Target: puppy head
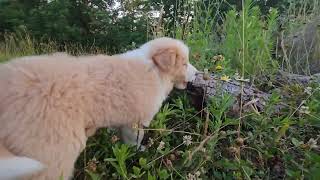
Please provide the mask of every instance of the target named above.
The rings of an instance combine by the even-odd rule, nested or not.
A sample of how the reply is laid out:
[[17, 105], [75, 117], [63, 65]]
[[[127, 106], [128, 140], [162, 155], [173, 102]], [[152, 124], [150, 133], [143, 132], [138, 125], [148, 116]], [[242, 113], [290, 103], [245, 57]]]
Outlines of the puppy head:
[[191, 82], [195, 77], [196, 72], [197, 72], [196, 68], [189, 63], [189, 50], [187, 46], [181, 41], [169, 38], [159, 38], [150, 42], [149, 50], [151, 51], [151, 58], [154, 64], [156, 65], [160, 72], [170, 78], [174, 85], [178, 89], [185, 89], [187, 85], [187, 82]]

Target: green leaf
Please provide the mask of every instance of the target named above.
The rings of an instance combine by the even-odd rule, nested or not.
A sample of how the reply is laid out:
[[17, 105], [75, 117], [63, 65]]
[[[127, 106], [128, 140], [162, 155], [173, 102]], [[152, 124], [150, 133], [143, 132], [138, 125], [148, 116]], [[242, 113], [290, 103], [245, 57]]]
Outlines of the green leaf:
[[118, 161], [114, 158], [105, 158], [104, 161], [111, 162], [113, 162]]
[[148, 172], [148, 180], [156, 180], [156, 177], [150, 174], [149, 170]]
[[135, 175], [139, 176], [141, 172], [141, 169], [135, 166], [133, 166], [133, 171]]
[[276, 142], [278, 143], [280, 139], [284, 136], [292, 123], [288, 118], [284, 118], [286, 119], [282, 120], [282, 124], [283, 124], [278, 133], [277, 132], [277, 137], [275, 138], [275, 142]]
[[254, 170], [250, 167], [246, 166], [242, 166], [243, 171], [245, 175], [247, 178], [248, 179], [250, 179], [250, 176], [253, 174]]
[[100, 180], [101, 178], [99, 175], [90, 171], [86, 170], [86, 172], [89, 176], [91, 179], [92, 180]]
[[144, 158], [140, 158], [139, 161], [139, 165], [144, 168], [145, 168], [147, 164], [147, 160]]
[[164, 180], [168, 178], [170, 176], [167, 171], [168, 170], [163, 169], [159, 171], [158, 174], [160, 179], [164, 179]]
[[294, 147], [298, 147], [302, 144], [304, 143], [300, 141], [295, 138], [292, 138], [291, 141], [293, 144], [294, 145], [296, 146]]

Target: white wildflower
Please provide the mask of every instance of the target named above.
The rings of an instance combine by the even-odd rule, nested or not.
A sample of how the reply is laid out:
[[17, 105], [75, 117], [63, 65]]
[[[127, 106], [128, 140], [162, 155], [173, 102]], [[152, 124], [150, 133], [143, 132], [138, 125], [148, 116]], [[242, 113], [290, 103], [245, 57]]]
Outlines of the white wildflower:
[[195, 174], [196, 177], [199, 178], [201, 174], [201, 172], [200, 171], [196, 171]]
[[312, 87], [305, 87], [307, 88], [303, 91], [307, 94], [310, 95], [312, 94]]
[[132, 42], [132, 46], [135, 47], [136, 47], [136, 43], [134, 42]]
[[310, 114], [309, 107], [307, 106], [301, 106], [299, 112], [302, 114]]
[[159, 147], [158, 145], [157, 150], [162, 150], [165, 146], [165, 142], [161, 141], [159, 144]]
[[201, 167], [200, 170], [201, 173], [203, 174], [207, 173], [206, 172], [205, 168]]
[[196, 176], [190, 173], [189, 172], [186, 178], [188, 180], [196, 180]]
[[149, 138], [149, 144], [148, 144], [150, 148], [154, 143], [154, 140], [151, 138]]
[[206, 149], [205, 148], [201, 148], [200, 151], [202, 151], [204, 154], [206, 151]]
[[308, 142], [307, 143], [311, 149], [317, 149], [319, 146], [318, 147], [317, 142], [314, 138], [310, 138]]
[[183, 136], [183, 143], [187, 146], [191, 145], [192, 143], [192, 137], [190, 135], [187, 135]]
[[195, 174], [189, 173], [188, 174], [186, 178], [188, 180], [201, 180], [200, 176], [201, 174], [201, 172], [200, 171], [196, 171]]
[[234, 79], [236, 79], [236, 80], [241, 78], [238, 72], [237, 71], [234, 75]]

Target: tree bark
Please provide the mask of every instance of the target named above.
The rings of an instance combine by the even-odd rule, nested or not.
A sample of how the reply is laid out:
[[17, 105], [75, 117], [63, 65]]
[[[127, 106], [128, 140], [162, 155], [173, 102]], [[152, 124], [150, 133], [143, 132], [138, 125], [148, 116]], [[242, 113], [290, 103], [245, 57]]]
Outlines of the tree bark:
[[[191, 97], [194, 106], [198, 109], [203, 109], [206, 103], [209, 98], [215, 96], [219, 96], [227, 93], [235, 97], [236, 101], [233, 106], [231, 110], [231, 114], [239, 114], [241, 107], [243, 112], [253, 111], [257, 113], [264, 111], [265, 106], [270, 98], [271, 94], [260, 90], [246, 82], [239, 80], [230, 79], [229, 81], [224, 81], [214, 74], [210, 74], [206, 80], [203, 78], [204, 74], [202, 73], [198, 73], [194, 81], [188, 85], [188, 92]], [[279, 86], [290, 84], [295, 84], [297, 83], [306, 86], [310, 83], [320, 83], [320, 74], [316, 74], [312, 76], [306, 76], [288, 73], [279, 70], [274, 79], [273, 83]], [[275, 106], [274, 113], [280, 113], [280, 110], [287, 106], [281, 103]]]

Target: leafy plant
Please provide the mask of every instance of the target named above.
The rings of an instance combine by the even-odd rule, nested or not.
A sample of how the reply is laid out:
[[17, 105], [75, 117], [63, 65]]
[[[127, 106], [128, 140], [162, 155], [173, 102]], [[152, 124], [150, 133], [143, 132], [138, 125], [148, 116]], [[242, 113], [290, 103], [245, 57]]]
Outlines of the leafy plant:
[[226, 13], [226, 17], [223, 25], [225, 38], [224, 38], [221, 50], [224, 55], [231, 66], [247, 76], [250, 75], [252, 79], [270, 73], [277, 67], [275, 62], [272, 57], [272, 50], [274, 49], [275, 41], [274, 35], [277, 25], [277, 21], [278, 13], [276, 9], [271, 9], [267, 17], [261, 17], [260, 9], [256, 6], [253, 6], [253, 2], [250, 0], [246, 0], [242, 11], [231, 10]]
[[113, 153], [115, 157], [116, 158], [109, 158], [105, 159], [105, 161], [110, 162], [112, 165], [116, 170], [124, 179], [128, 179], [128, 173], [126, 165], [126, 160], [135, 154], [131, 154], [128, 146], [124, 144], [123, 144], [120, 146], [116, 145], [116, 146], [111, 149], [113, 149]]

